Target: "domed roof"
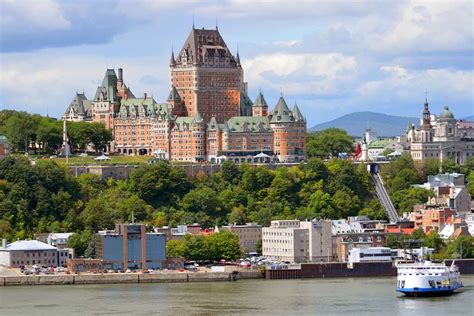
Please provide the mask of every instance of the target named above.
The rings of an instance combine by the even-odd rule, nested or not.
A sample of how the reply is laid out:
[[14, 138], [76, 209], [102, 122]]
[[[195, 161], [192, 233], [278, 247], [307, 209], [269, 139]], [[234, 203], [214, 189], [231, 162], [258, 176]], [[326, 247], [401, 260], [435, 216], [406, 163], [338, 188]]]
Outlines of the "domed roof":
[[439, 117], [441, 119], [454, 119], [454, 116], [452, 112], [450, 111], [448, 106], [445, 106]]

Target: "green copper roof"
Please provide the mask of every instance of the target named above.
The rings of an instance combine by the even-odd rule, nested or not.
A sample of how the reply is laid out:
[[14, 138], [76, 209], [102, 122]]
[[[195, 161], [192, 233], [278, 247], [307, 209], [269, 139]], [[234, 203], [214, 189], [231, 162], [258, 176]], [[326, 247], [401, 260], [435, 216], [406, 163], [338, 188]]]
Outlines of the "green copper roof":
[[194, 120], [194, 117], [186, 116], [179, 116], [181, 117], [177, 117], [175, 121], [175, 128], [180, 131], [187, 130], [189, 130]]
[[289, 109], [283, 97], [281, 96], [274, 110], [272, 111], [271, 116], [270, 122], [273, 123], [283, 123], [294, 122], [295, 120], [293, 114]]
[[295, 102], [295, 104], [292, 110], [292, 111], [295, 121], [298, 121], [305, 122], [305, 117], [304, 117], [299, 109], [299, 108]]
[[94, 99], [96, 101], [100, 100], [101, 95], [103, 95], [103, 100], [112, 102], [116, 100], [117, 94], [117, 81], [118, 79], [114, 70], [115, 69], [107, 69], [105, 74], [101, 85], [97, 88], [96, 93]]
[[390, 143], [390, 140], [388, 139], [382, 139], [378, 140], [375, 140], [369, 143], [368, 147], [370, 148], [373, 147], [384, 147]]
[[268, 107], [268, 105], [265, 99], [264, 98], [263, 94], [260, 91], [259, 94], [257, 96], [253, 106], [264, 106]]
[[252, 108], [253, 104], [251, 100], [245, 92], [241, 92], [240, 95], [240, 115], [243, 116], [251, 116], [252, 114]]
[[266, 132], [271, 131], [269, 124], [268, 117], [257, 117], [241, 116], [239, 117], [232, 117], [227, 121], [227, 125], [230, 132]]
[[130, 98], [126, 100], [122, 98], [118, 116], [125, 118], [130, 116], [133, 117], [139, 116], [141, 113], [145, 116], [152, 116], [154, 117], [161, 116], [165, 119], [170, 120], [175, 120], [174, 116], [169, 113], [168, 109], [168, 105], [165, 103], [158, 104], [153, 98]]
[[181, 99], [177, 90], [174, 85], [172, 87], [167, 100], [170, 101], [181, 101]]
[[445, 106], [439, 117], [441, 119], [454, 119], [454, 116], [452, 112], [450, 111], [448, 106]]
[[65, 115], [69, 115], [70, 111], [72, 110], [75, 114], [80, 115], [86, 115], [90, 110], [92, 103], [92, 101], [88, 100], [84, 93], [77, 93], [76, 91], [76, 94], [70, 104], [66, 110]]

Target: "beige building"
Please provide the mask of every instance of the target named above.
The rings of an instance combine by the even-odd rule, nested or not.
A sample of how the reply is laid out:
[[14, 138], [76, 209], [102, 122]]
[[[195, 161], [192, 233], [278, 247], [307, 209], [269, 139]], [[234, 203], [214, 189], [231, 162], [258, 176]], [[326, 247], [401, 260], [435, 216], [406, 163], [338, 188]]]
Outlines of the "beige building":
[[234, 225], [223, 226], [222, 229], [227, 230], [237, 235], [239, 238], [240, 249], [245, 253], [256, 252], [257, 248], [257, 243], [262, 240], [262, 226], [255, 223], [248, 223], [244, 225], [238, 225], [234, 224]]
[[271, 222], [271, 226], [262, 228], [262, 255], [270, 260], [281, 261], [286, 261], [292, 263], [332, 261], [332, 242], [331, 221], [320, 221], [316, 220], [304, 222], [297, 220], [278, 220]]
[[405, 149], [410, 151], [413, 160], [417, 160], [436, 159], [442, 162], [443, 160], [452, 159], [455, 163], [463, 165], [469, 157], [474, 156], [474, 122], [457, 120], [447, 106], [443, 109], [439, 116], [431, 115], [428, 102], [425, 101], [423, 114], [419, 128], [415, 128], [415, 125], [410, 126], [404, 135], [400, 136], [399, 142], [403, 144]]

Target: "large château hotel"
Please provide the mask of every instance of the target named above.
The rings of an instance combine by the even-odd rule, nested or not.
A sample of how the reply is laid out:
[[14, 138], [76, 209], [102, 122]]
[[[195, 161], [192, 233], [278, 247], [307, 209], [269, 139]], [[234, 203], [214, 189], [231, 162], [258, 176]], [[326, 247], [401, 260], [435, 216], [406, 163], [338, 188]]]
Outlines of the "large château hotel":
[[237, 162], [254, 162], [256, 156], [269, 157], [281, 162], [300, 161], [306, 159], [306, 120], [295, 103], [291, 111], [282, 95], [271, 112], [262, 92], [258, 94], [254, 102], [249, 99], [238, 52], [234, 57], [228, 48], [218, 30], [199, 29], [193, 28], [179, 53], [175, 58], [173, 51], [170, 59], [171, 81], [171, 89], [167, 101], [160, 104], [145, 94], [138, 99], [124, 83], [123, 70], [118, 68], [118, 77], [114, 69], [107, 69], [102, 84], [98, 87], [93, 100], [88, 100], [85, 95], [77, 93], [64, 114], [63, 119], [73, 121], [93, 121], [102, 123], [113, 131], [114, 139], [110, 150], [118, 154], [137, 155], [149, 155], [154, 154], [169, 160], [220, 162], [224, 160], [231, 160]]

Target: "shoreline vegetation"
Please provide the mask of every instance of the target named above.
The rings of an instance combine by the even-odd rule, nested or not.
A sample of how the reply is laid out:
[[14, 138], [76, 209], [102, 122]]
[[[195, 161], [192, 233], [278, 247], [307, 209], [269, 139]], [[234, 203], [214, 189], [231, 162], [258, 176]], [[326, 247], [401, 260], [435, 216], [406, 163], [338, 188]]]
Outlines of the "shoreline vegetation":
[[[384, 209], [377, 199], [372, 181], [365, 164], [357, 165], [346, 159], [338, 159], [338, 153], [352, 151], [352, 139], [344, 130], [330, 129], [307, 135], [308, 161], [299, 165], [285, 166], [276, 165], [275, 169], [244, 164], [238, 165], [226, 160], [221, 166], [221, 170], [210, 175], [199, 173], [191, 180], [182, 168], [175, 164], [161, 161], [153, 164], [140, 163], [125, 180], [102, 179], [97, 175], [85, 174], [75, 177], [64, 164], [65, 158], [49, 158], [62, 145], [62, 123], [53, 119], [16, 111], [0, 111], [0, 133], [7, 134], [16, 154], [0, 160], [0, 238], [10, 240], [33, 238], [39, 233], [62, 232], [76, 233], [70, 238], [69, 248], [74, 248], [76, 255], [95, 258], [93, 236], [98, 230], [111, 229], [118, 223], [135, 221], [146, 224], [149, 228], [197, 223], [204, 228], [220, 227], [229, 223], [244, 224], [251, 221], [267, 227], [272, 220], [319, 218], [336, 220], [354, 216], [366, 216], [372, 219], [387, 219]], [[400, 215], [413, 209], [414, 205], [424, 203], [433, 195], [432, 191], [411, 186], [426, 182], [427, 175], [436, 175], [440, 171], [465, 173], [469, 193], [474, 196], [474, 157], [470, 157], [463, 166], [456, 165], [453, 160], [446, 160], [440, 165], [438, 160], [413, 161], [409, 154], [404, 154], [381, 168], [380, 172], [393, 203]], [[97, 155], [108, 138], [102, 127], [72, 123], [68, 129], [70, 141], [77, 152], [82, 152], [92, 143]], [[425, 246], [433, 247], [442, 259], [456, 255], [457, 249], [463, 248], [462, 258], [474, 256], [472, 237], [457, 241], [442, 241], [437, 233], [429, 236], [417, 230], [415, 239], [422, 239]], [[202, 253], [193, 248], [175, 247], [178, 253], [183, 252], [186, 260], [199, 260]], [[114, 156], [108, 163], [129, 162], [148, 160], [149, 156]], [[70, 163], [82, 164], [94, 161], [92, 156], [82, 157], [71, 157]], [[26, 150], [46, 159], [38, 159], [34, 165], [21, 152]], [[391, 234], [389, 247], [397, 248], [402, 240]]]

